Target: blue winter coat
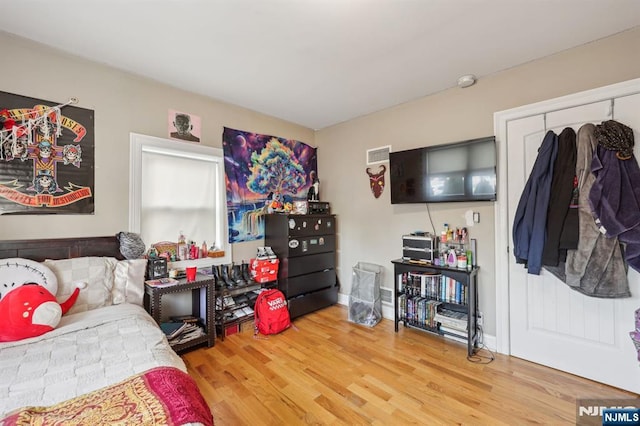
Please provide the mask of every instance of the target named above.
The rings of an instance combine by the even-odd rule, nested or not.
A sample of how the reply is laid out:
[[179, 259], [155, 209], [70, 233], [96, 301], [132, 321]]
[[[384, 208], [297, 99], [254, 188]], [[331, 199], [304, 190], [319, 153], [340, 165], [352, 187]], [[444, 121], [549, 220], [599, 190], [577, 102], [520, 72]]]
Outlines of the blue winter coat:
[[558, 148], [558, 136], [552, 131], [548, 131], [545, 136], [538, 150], [538, 155], [519, 201], [515, 216], [512, 230], [514, 255], [517, 263], [525, 263], [530, 274], [539, 275], [542, 264], [542, 254], [545, 241], [547, 214], [550, 196], [550, 191], [553, 174], [553, 168]]

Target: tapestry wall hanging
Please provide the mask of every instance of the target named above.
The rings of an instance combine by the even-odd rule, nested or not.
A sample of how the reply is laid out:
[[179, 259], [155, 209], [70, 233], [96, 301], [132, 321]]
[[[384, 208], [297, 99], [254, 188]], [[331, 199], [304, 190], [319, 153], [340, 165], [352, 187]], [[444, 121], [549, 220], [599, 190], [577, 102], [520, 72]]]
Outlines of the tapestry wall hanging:
[[271, 212], [291, 212], [294, 201], [306, 200], [309, 188], [317, 178], [317, 149], [298, 141], [227, 128], [223, 129], [223, 144], [230, 243], [255, 240], [264, 238], [264, 214]]
[[94, 214], [94, 111], [69, 105], [78, 101], [73, 98], [63, 105], [51, 102], [4, 92], [0, 92], [0, 214]]

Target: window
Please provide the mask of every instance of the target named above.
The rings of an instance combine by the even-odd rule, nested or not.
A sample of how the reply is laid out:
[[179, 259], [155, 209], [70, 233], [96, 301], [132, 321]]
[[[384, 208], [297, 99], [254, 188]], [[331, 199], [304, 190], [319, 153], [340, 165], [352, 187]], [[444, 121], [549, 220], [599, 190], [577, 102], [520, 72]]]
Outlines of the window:
[[[205, 241], [208, 247], [214, 246], [226, 252], [224, 257], [199, 259], [195, 263], [199, 266], [232, 262], [228, 238], [224, 168], [222, 149], [131, 133], [130, 165], [130, 208], [129, 227], [132, 232], [138, 232], [147, 246], [162, 241], [177, 242], [179, 234], [183, 233], [188, 241], [194, 241], [199, 248]], [[182, 262], [177, 262], [173, 266], [184, 266]]]

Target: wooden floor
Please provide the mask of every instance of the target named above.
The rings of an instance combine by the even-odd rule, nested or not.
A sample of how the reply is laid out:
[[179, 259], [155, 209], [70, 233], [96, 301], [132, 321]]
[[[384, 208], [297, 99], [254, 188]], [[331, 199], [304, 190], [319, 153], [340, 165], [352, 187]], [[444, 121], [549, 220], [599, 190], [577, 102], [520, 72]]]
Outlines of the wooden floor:
[[[339, 304], [294, 320], [296, 328], [265, 339], [254, 339], [250, 330], [217, 341], [215, 347], [201, 349], [185, 354], [183, 358], [212, 411], [217, 425], [320, 425], [491, 424], [576, 424], [576, 398], [629, 398], [635, 395], [512, 357], [498, 355], [488, 365], [467, 360], [465, 345], [419, 331], [402, 328], [396, 335], [392, 321], [384, 320], [372, 328], [347, 322], [347, 309]], [[484, 349], [479, 355], [489, 355]]]

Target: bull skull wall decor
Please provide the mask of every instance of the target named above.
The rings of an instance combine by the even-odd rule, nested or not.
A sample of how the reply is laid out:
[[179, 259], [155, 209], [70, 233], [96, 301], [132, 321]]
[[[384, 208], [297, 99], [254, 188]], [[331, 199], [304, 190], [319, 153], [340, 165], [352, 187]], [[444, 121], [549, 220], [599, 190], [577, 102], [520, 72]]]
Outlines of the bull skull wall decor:
[[370, 168], [365, 169], [369, 177], [371, 190], [375, 198], [379, 198], [383, 191], [385, 186], [384, 175], [386, 171], [386, 167], [381, 164], [380, 169], [376, 174], [371, 172]]

